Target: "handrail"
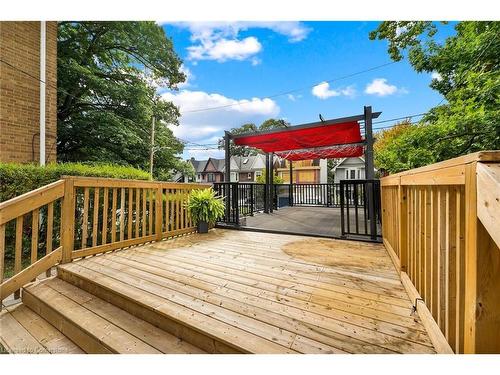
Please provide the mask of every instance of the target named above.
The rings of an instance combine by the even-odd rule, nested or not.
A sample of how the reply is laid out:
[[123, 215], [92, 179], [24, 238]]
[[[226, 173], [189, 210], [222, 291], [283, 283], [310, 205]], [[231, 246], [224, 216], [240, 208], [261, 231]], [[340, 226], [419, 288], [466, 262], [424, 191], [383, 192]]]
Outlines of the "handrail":
[[59, 180], [57, 181], [16, 197], [4, 202], [0, 203], [0, 226], [17, 217], [25, 214], [50, 202], [62, 197], [64, 194], [64, 180]]
[[500, 252], [499, 248], [500, 198], [500, 151], [483, 151], [381, 178], [383, 241], [410, 295], [415, 296], [415, 307], [424, 313], [419, 314], [434, 343], [445, 352], [448, 345], [456, 353], [500, 352], [500, 342], [493, 332], [500, 332], [500, 299], [497, 294], [500, 289]]
[[[49, 274], [51, 268], [61, 262], [69, 262], [75, 259], [149, 242], [196, 231], [185, 205], [188, 194], [193, 189], [210, 187], [210, 184], [191, 184], [168, 182], [85, 177], [63, 176], [63, 179], [22, 195], [0, 204], [0, 300], [4, 299], [13, 292], [17, 298], [21, 288], [44, 272]], [[13, 257], [12, 275], [4, 281], [4, 273], [7, 259], [11, 261]], [[31, 253], [29, 259], [22, 254], [31, 248]], [[6, 264], [11, 268], [12, 264]]]
[[498, 247], [500, 247], [500, 164], [488, 163], [481, 163], [477, 165], [477, 195], [478, 193], [477, 205], [478, 217]]

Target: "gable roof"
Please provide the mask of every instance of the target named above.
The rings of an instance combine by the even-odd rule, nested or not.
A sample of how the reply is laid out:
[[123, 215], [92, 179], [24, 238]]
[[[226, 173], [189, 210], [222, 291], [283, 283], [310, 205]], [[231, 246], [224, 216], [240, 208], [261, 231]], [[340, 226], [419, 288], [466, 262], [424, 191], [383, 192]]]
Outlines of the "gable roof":
[[[231, 167], [232, 171], [235, 169], [242, 172], [247, 172], [258, 170], [265, 168], [265, 156], [261, 154], [256, 155], [242, 156], [234, 156], [230, 159], [232, 160]], [[234, 160], [234, 165], [233, 163]]]
[[[365, 161], [364, 157], [358, 156], [360, 157], [356, 157], [342, 158], [342, 159], [337, 165], [333, 167], [331, 171], [333, 172], [337, 171], [335, 170], [340, 167], [346, 160], [351, 159], [360, 159], [360, 164], [363, 164], [363, 169], [365, 165]], [[377, 171], [377, 168], [374, 167], [374, 171]]]
[[193, 158], [191, 158], [190, 161], [194, 168], [196, 173], [198, 173], [203, 172], [208, 161], [209, 160], [204, 160], [202, 161], [196, 160]]

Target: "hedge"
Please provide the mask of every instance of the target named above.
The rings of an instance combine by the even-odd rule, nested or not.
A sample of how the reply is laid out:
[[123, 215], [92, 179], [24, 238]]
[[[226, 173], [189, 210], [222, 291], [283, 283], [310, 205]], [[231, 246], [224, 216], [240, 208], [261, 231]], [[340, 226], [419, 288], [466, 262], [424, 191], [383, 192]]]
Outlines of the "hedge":
[[70, 163], [50, 164], [44, 167], [32, 164], [0, 163], [0, 202], [10, 199], [58, 180], [64, 175], [76, 176], [99, 177], [130, 179], [138, 179], [145, 180], [149, 179], [149, 173], [132, 167], [108, 164], [94, 164]]

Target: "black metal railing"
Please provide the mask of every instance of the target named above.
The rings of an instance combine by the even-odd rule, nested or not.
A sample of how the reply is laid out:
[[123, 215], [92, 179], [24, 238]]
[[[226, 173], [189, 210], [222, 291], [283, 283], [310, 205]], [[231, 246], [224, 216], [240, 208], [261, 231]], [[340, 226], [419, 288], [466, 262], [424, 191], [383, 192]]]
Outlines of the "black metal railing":
[[380, 180], [342, 180], [340, 184], [341, 232], [341, 236], [368, 236], [373, 240], [377, 240], [381, 235]]
[[218, 195], [226, 198], [226, 205], [229, 201], [229, 208], [221, 221], [231, 224], [239, 224], [239, 218], [243, 216], [253, 215], [254, 213], [264, 211], [265, 207], [265, 184], [255, 183], [222, 182], [220, 183], [214, 183], [213, 187], [217, 194]]
[[[340, 183], [324, 183], [320, 184], [279, 184], [274, 185], [275, 202], [275, 208], [278, 208], [286, 206], [311, 206], [334, 207], [340, 207], [340, 198], [341, 194], [340, 189]], [[344, 196], [352, 206], [356, 204], [361, 207], [365, 204], [362, 194], [352, 194]]]
[[[341, 223], [341, 237], [356, 236], [366, 237], [377, 242], [381, 236], [380, 185], [379, 180], [344, 180], [339, 183], [325, 184], [275, 184], [271, 186], [270, 192], [266, 191], [266, 185], [258, 183], [246, 183], [230, 182], [214, 183], [214, 189], [218, 195], [225, 197], [226, 207], [225, 215], [221, 222], [232, 225], [240, 225], [240, 218], [253, 215], [257, 212], [270, 212], [274, 209], [279, 209], [288, 206], [311, 206], [341, 208], [335, 215], [340, 215]], [[271, 198], [266, 208], [266, 201], [269, 193]]]

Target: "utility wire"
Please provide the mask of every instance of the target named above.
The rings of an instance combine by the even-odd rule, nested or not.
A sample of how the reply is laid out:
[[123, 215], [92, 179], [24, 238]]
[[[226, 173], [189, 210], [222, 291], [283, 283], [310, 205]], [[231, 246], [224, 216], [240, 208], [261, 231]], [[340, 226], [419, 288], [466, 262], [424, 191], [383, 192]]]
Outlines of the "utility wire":
[[[320, 83], [326, 82], [329, 83], [345, 79], [362, 74], [385, 67], [391, 65], [398, 63], [400, 61], [392, 61], [387, 63], [376, 66], [360, 71], [343, 76], [327, 80], [322, 81], [311, 85], [278, 93], [263, 97], [268, 99], [290, 94], [314, 87]], [[183, 113], [193, 113], [214, 110], [219, 109], [226, 108], [239, 105], [243, 105], [247, 103], [251, 103], [251, 101], [238, 101], [238, 102], [230, 104], [218, 106], [195, 109], [183, 111]]]
[[[0, 62], [5, 64], [18, 71], [30, 77], [55, 89], [59, 92], [76, 99], [80, 99], [79, 98], [56, 85], [52, 85], [45, 81], [44, 81], [33, 75], [0, 58]], [[343, 76], [323, 81], [321, 81], [330, 83], [372, 71], [397, 63], [398, 62], [394, 61]], [[185, 140], [179, 137], [176, 137], [179, 141], [185, 145], [192, 145], [206, 148], [184, 148], [187, 150], [218, 150], [218, 147], [207, 147], [210, 146], [218, 146], [218, 144], [201, 144]], [[182, 112], [185, 113], [190, 113], [206, 111], [230, 107], [247, 103], [245, 102], [239, 102], [222, 106], [203, 108], [192, 110]], [[428, 112], [415, 114], [386, 120], [373, 122], [374, 125], [377, 124], [417, 117], [427, 114]], [[308, 86], [279, 93], [265, 97], [268, 98], [272, 98], [289, 94], [313, 87], [317, 84]], [[378, 130], [387, 129], [398, 125], [398, 123], [392, 125], [383, 127], [374, 128], [374, 130]], [[132, 120], [128, 119], [127, 120], [139, 126], [143, 130], [141, 125], [138, 124]], [[446, 99], [444, 98], [437, 104], [439, 105]], [[409, 124], [415, 124], [419, 122], [413, 122]]]

